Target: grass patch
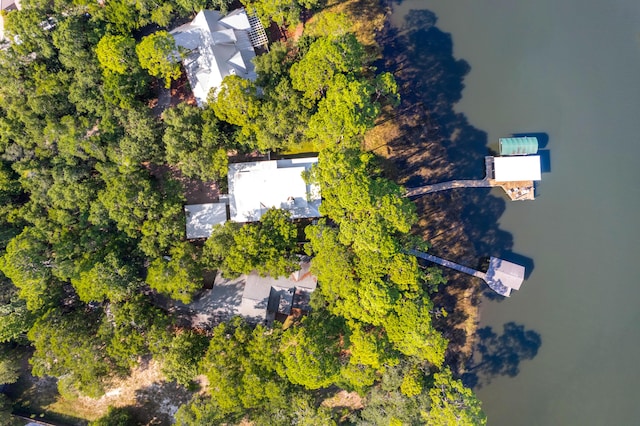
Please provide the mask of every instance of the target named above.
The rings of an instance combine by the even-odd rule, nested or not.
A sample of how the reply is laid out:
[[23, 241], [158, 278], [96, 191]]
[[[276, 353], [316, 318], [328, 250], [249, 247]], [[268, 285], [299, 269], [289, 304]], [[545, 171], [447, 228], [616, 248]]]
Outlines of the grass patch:
[[312, 141], [305, 141], [307, 142], [298, 143], [286, 150], [282, 152], [282, 155], [294, 155], [312, 153], [316, 154], [324, 147], [318, 147], [317, 144]]

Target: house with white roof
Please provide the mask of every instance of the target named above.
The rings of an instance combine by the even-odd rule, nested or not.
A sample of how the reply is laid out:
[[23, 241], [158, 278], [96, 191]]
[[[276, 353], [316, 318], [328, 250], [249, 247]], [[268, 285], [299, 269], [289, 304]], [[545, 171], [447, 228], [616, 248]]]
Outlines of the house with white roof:
[[305, 171], [309, 171], [313, 165], [317, 163], [317, 157], [287, 159], [229, 164], [228, 178], [230, 219], [236, 222], [247, 222], [258, 221], [269, 208], [279, 208], [289, 211], [293, 219], [320, 217], [319, 207], [321, 202], [320, 189], [318, 185], [307, 183], [302, 176]]
[[188, 239], [207, 238], [211, 235], [212, 227], [230, 220], [238, 223], [258, 221], [269, 208], [280, 208], [288, 211], [292, 219], [321, 217], [319, 210], [321, 201], [320, 189], [318, 185], [306, 182], [302, 175], [318, 162], [317, 157], [236, 163], [228, 164], [228, 195], [221, 195], [217, 203], [185, 205], [186, 225], [186, 234]]
[[224, 16], [214, 10], [201, 10], [192, 21], [169, 32], [174, 37], [177, 48], [187, 53], [183, 57], [183, 63], [189, 82], [198, 105], [202, 107], [206, 102], [210, 91], [220, 87], [224, 78], [231, 75], [235, 75], [252, 80], [256, 79], [256, 74], [252, 59], [256, 56], [254, 48], [267, 43], [264, 29], [257, 19], [250, 18], [244, 9], [237, 9]]

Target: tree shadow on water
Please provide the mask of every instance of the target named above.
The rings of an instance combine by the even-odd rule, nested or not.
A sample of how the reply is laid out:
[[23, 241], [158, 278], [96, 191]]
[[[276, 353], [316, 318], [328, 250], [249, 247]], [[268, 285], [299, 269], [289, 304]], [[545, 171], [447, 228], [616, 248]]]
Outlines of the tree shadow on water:
[[489, 384], [493, 378], [500, 376], [514, 377], [519, 373], [521, 361], [533, 359], [537, 354], [542, 342], [540, 334], [532, 330], [526, 330], [524, 325], [520, 325], [513, 322], [505, 323], [503, 333], [499, 335], [490, 327], [485, 327], [478, 330], [476, 336], [476, 343], [473, 356], [467, 363], [466, 372], [461, 376], [465, 385], [476, 389]]
[[[462, 98], [465, 77], [472, 70], [468, 62], [453, 55], [453, 37], [437, 28], [437, 16], [429, 10], [410, 10], [400, 28], [387, 25], [379, 40], [384, 57], [375, 65], [380, 69], [394, 73], [402, 100], [401, 107], [383, 119], [395, 123], [399, 130], [387, 142], [387, 157], [394, 179], [408, 188], [458, 179], [477, 179], [485, 177], [485, 156], [490, 154], [487, 132], [473, 126], [464, 114], [455, 111], [455, 106]], [[414, 200], [420, 220], [412, 232], [431, 243], [430, 253], [469, 266], [477, 266], [483, 257], [493, 256], [523, 264], [528, 277], [534, 265], [533, 259], [523, 258], [512, 252], [514, 244], [512, 234], [500, 228], [499, 223], [508, 201], [506, 195], [484, 188], [466, 188], [428, 194]], [[517, 374], [519, 361], [535, 356], [541, 340], [539, 334], [510, 322], [505, 327], [505, 332], [499, 336], [490, 329], [481, 329], [478, 339], [481, 345], [476, 349], [471, 368], [465, 377], [476, 385], [484, 384], [497, 374]], [[477, 280], [458, 274], [444, 272], [450, 280], [435, 300], [436, 306], [445, 306], [450, 315], [437, 321], [441, 329], [448, 333], [452, 349], [449, 353], [451, 364], [462, 365], [469, 353], [465, 351], [469, 336], [461, 332], [471, 306], [477, 306], [488, 287]], [[547, 145], [548, 135], [536, 134], [543, 149]]]

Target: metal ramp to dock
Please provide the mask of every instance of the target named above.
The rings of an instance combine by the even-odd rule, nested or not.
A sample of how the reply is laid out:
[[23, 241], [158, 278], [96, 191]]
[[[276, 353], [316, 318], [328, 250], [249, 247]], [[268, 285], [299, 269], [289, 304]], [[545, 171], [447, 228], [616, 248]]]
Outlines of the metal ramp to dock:
[[493, 290], [502, 296], [509, 297], [512, 290], [519, 290], [524, 280], [525, 272], [525, 267], [499, 258], [491, 257], [487, 272], [481, 272], [445, 259], [440, 258], [417, 250], [407, 250], [407, 253], [431, 262], [481, 279]]

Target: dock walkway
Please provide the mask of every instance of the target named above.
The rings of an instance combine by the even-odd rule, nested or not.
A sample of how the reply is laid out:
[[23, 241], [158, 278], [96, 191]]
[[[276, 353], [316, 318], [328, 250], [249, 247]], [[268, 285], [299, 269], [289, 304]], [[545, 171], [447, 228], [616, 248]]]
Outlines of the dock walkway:
[[456, 180], [435, 184], [427, 185], [420, 187], [408, 189], [406, 195], [408, 198], [424, 195], [430, 193], [457, 188], [476, 188], [491, 187], [493, 186], [490, 181], [486, 179], [480, 180]]
[[431, 193], [458, 188], [478, 188], [501, 187], [512, 201], [521, 200], [534, 200], [534, 186], [533, 181], [511, 182], [498, 182], [493, 179], [494, 160], [492, 156], [485, 156], [485, 175], [484, 179], [472, 180], [455, 180], [412, 188], [408, 188], [405, 196], [409, 198], [416, 197]]
[[491, 257], [488, 270], [486, 273], [464, 266], [448, 260], [444, 259], [416, 250], [407, 250], [408, 255], [409, 254], [454, 270], [482, 279], [491, 289], [502, 296], [509, 297], [512, 289], [518, 290], [524, 280], [525, 270], [523, 266], [497, 258]]

